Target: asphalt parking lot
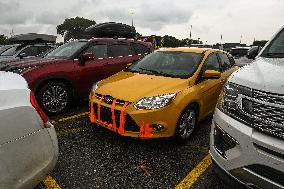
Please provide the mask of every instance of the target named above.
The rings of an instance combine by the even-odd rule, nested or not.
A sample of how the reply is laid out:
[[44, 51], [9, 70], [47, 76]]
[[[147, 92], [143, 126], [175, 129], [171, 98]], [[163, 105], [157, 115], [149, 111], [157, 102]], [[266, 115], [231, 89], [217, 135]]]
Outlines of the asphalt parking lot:
[[83, 101], [76, 104], [76, 108], [71, 108], [70, 111], [63, 115], [51, 118], [57, 130], [60, 154], [56, 167], [49, 177], [36, 188], [142, 188], [228, 188], [218, 178], [214, 173], [212, 169], [212, 162], [208, 155], [209, 145], [209, 137], [211, 117], [201, 122], [190, 140], [184, 145], [178, 145], [172, 139], [146, 140], [141, 140], [121, 137], [103, 128], [94, 125], [89, 122], [87, 102]]
[[[50, 117], [56, 129], [58, 135], [59, 149], [59, 158], [56, 167], [49, 177], [36, 188], [41, 189], [45, 188], [49, 189], [68, 188], [180, 188], [231, 188], [222, 182], [214, 173], [212, 163], [208, 153], [209, 149], [209, 136], [212, 117], [209, 117], [200, 123], [192, 137], [185, 145], [178, 145], [173, 139], [143, 140], [122, 137], [103, 128], [90, 123], [88, 113], [88, 101], [81, 101], [75, 103], [66, 113], [59, 116]], [[249, 63], [242, 60], [236, 60], [237, 65], [243, 66], [240, 62]]]

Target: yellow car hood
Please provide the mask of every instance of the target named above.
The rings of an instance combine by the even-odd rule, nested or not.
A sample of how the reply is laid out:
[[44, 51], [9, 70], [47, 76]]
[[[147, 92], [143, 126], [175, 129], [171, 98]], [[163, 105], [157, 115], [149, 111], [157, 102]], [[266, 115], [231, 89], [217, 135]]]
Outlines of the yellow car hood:
[[128, 72], [122, 71], [100, 82], [98, 88], [95, 92], [104, 95], [109, 95], [115, 98], [131, 102], [134, 102], [148, 96], [154, 96], [171, 93], [176, 93], [188, 87], [189, 87], [189, 80], [187, 79], [174, 78], [168, 77], [151, 75]]

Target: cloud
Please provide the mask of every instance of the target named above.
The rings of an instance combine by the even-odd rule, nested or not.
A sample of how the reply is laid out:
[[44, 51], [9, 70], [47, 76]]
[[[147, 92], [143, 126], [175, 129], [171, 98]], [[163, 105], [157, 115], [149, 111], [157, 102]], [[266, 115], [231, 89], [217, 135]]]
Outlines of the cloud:
[[[95, 13], [98, 12], [97, 17], [101, 14], [105, 15], [105, 19], [109, 20], [122, 21], [126, 21], [131, 22], [131, 18], [133, 17], [135, 26], [146, 28], [150, 29], [155, 31], [160, 30], [164, 27], [170, 24], [182, 24], [186, 23], [191, 18], [192, 12], [189, 7], [182, 6], [178, 6], [178, 4], [173, 4], [172, 1], [165, 0], [163, 1], [142, 1], [141, 3], [137, 3], [135, 7], [131, 7], [131, 1], [126, 1], [129, 3], [125, 3], [118, 7], [114, 6], [98, 7], [101, 9], [95, 9]], [[130, 12], [134, 13], [131, 16]]]
[[3, 24], [11, 24], [9, 25], [16, 24], [20, 24], [24, 23], [32, 16], [32, 12], [26, 11], [21, 9], [22, 6], [21, 6], [20, 2], [13, 0], [9, 1], [5, 0], [3, 1], [1, 0], [0, 3], [0, 25]]
[[35, 18], [34, 22], [37, 24], [42, 24], [57, 25], [64, 21], [65, 17], [66, 18], [72, 17], [72, 14], [67, 12], [63, 12], [59, 13], [51, 11], [44, 11], [35, 16]]
[[[33, 32], [56, 34], [56, 26], [63, 23], [64, 19], [78, 16], [94, 20], [98, 23], [110, 21], [123, 22], [121, 23], [131, 24], [131, 19], [134, 18], [134, 24], [138, 32], [147, 35], [155, 34], [158, 35], [172, 35], [181, 38], [189, 37], [189, 27], [193, 24], [192, 36], [211, 43], [220, 42], [220, 34], [223, 34], [223, 42], [239, 41], [240, 35], [243, 35], [243, 41], [248, 43], [252, 42], [253, 38], [260, 39], [268, 39], [283, 24], [284, 10], [283, 12], [284, 0], [253, 0], [249, 1], [245, 0], [220, 0], [216, 1], [208, 0], [178, 0], [174, 1], [170, 0], [119, 0], [121, 1], [113, 0], [45, 0], [21, 0], [0, 0], [0, 32], [8, 35], [13, 28], [15, 34]], [[133, 12], [132, 16], [129, 12]]]

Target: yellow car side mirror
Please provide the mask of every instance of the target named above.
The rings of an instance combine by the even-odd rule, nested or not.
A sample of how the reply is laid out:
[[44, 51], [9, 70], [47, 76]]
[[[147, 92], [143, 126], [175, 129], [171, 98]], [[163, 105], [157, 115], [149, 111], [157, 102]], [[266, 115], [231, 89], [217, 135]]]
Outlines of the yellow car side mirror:
[[203, 73], [202, 78], [205, 79], [219, 79], [221, 77], [221, 73], [219, 71], [213, 70], [207, 70]]

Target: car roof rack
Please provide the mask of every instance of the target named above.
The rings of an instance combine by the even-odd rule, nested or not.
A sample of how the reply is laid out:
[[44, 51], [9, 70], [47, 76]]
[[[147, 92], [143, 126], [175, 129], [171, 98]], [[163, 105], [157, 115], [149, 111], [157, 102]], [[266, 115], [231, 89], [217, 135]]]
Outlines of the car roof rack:
[[10, 43], [22, 43], [27, 44], [44, 43], [42, 44], [51, 43], [55, 43], [56, 41], [56, 36], [52, 35], [42, 34], [32, 33], [28, 33], [26, 34], [22, 34], [13, 36], [8, 39]]
[[122, 38], [127, 39], [134, 39], [136, 35], [136, 30], [134, 26], [127, 25], [122, 23], [108, 22], [104, 23], [102, 23], [91, 26], [87, 28], [86, 28], [85, 32], [91, 37], [89, 38], [111, 38], [118, 39]]

